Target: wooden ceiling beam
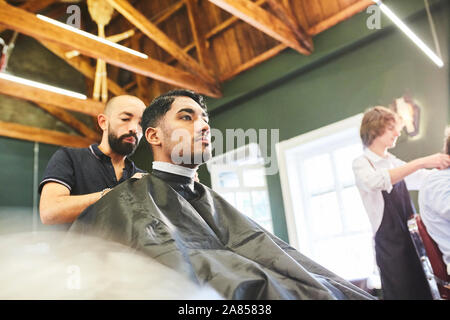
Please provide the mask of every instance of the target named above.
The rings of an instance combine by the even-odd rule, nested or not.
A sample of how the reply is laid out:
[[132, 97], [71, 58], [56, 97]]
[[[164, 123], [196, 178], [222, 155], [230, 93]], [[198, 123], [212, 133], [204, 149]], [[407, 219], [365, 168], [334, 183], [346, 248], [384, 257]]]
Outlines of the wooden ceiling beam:
[[240, 73], [253, 67], [275, 56], [288, 47], [282, 43], [270, 49], [248, 61], [242, 64], [238, 67], [230, 72], [225, 73], [220, 76], [219, 80], [222, 82], [227, 81], [231, 79]]
[[105, 0], [119, 12], [132, 24], [144, 33], [148, 37], [152, 40], [159, 46], [177, 59], [181, 64], [200, 77], [205, 81], [209, 83], [215, 83], [215, 80], [204, 67], [201, 66], [197, 61], [187, 54], [163, 32], [154, 24], [147, 19], [144, 15], [137, 10], [126, 0]]
[[[184, 1], [180, 1], [173, 4], [164, 10], [164, 11], [160, 12], [151, 18], [150, 21], [156, 25], [158, 25], [163, 22], [165, 21], [182, 8], [184, 7]], [[134, 37], [139, 38], [143, 36], [144, 34], [138, 29], [134, 29], [135, 33]]]
[[0, 136], [23, 140], [32, 141], [61, 146], [74, 147], [86, 147], [95, 142], [87, 138], [64, 133], [57, 131], [32, 127], [15, 123], [6, 122], [0, 121]]
[[[150, 104], [151, 100], [149, 93], [149, 84], [147, 78], [143, 76], [138, 74], [133, 74], [135, 75], [135, 79], [137, 86], [138, 97], [148, 106]], [[131, 45], [132, 49], [139, 51], [141, 50], [140, 39], [135, 37], [131, 38]]]
[[[41, 0], [37, 1], [28, 1], [18, 7], [20, 8], [27, 11], [35, 13], [40, 11], [46, 8], [59, 0]], [[4, 31], [6, 28], [0, 26], [0, 33]]]
[[[220, 33], [228, 28], [236, 22], [240, 20], [240, 19], [234, 16], [232, 16], [224, 21], [220, 24], [215, 27], [205, 34], [205, 41], [207, 41]], [[192, 42], [191, 43], [183, 48], [183, 51], [187, 53], [193, 49], [195, 48], [195, 44], [196, 43]], [[254, 2], [259, 6], [260, 5], [261, 5], [267, 1], [268, 0], [258, 0]], [[175, 60], [171, 57], [166, 63], [171, 63]]]
[[68, 125], [82, 135], [91, 140], [99, 142], [101, 139], [101, 135], [87, 126], [82, 122], [66, 111], [58, 107], [53, 106], [48, 104], [40, 103], [35, 104], [40, 108], [44, 110], [59, 120]]
[[4, 2], [0, 2], [0, 23], [8, 28], [16, 30], [27, 35], [41, 40], [58, 43], [68, 48], [76, 50], [85, 55], [95, 58], [99, 58], [104, 60], [108, 63], [178, 87], [187, 88], [212, 97], [220, 97], [221, 93], [217, 83], [208, 83], [199, 78], [199, 77], [151, 58], [141, 58], [94, 40], [64, 29], [39, 19], [33, 14], [14, 7]]
[[197, 2], [197, 0], [185, 0], [187, 8], [189, 21], [190, 23], [193, 36], [198, 58], [200, 64], [209, 69], [211, 68], [211, 63], [206, 45], [206, 39], [199, 25], [196, 21], [196, 16], [199, 20], [201, 17]]
[[314, 50], [313, 43], [311, 36], [304, 30], [303, 30], [302, 26], [298, 24], [295, 17], [289, 7], [286, 7], [286, 3], [282, 4], [276, 0], [266, 0], [269, 6], [272, 10], [278, 17], [282, 21], [284, 21], [304, 47], [308, 48], [311, 52]]
[[41, 89], [18, 83], [8, 80], [0, 79], [0, 94], [3, 94], [17, 98], [39, 103], [53, 105], [61, 108], [95, 116], [102, 112], [105, 105], [100, 102], [89, 99], [84, 100], [75, 98]]
[[[310, 28], [308, 30], [307, 34], [312, 35], [310, 36], [316, 35], [341, 22], [364, 10], [369, 6], [373, 4], [371, 0], [360, 0], [360, 1], [351, 5], [344, 9], [340, 12], [333, 16]], [[260, 63], [269, 59], [275, 56], [280, 52], [287, 48], [287, 45], [283, 44], [280, 44], [257, 56], [236, 68], [236, 69], [224, 74], [220, 76], [219, 80], [222, 82], [229, 80], [240, 73], [253, 67]], [[259, 0], [262, 2], [269, 1], [267, 0]]]
[[257, 5], [257, 4], [247, 0], [208, 0], [211, 2], [226, 11], [241, 19], [261, 31], [292, 48], [302, 54], [307, 55], [311, 54], [311, 51], [302, 44], [296, 36], [286, 24], [275, 16]]
[[[87, 58], [80, 56], [73, 57], [69, 59], [65, 54], [68, 51], [56, 43], [45, 41], [40, 41], [44, 46], [56, 55], [67, 62], [70, 65], [77, 70], [82, 74], [91, 80], [95, 80], [95, 69], [90, 63], [89, 58]], [[108, 86], [108, 90], [115, 95], [123, 95], [128, 94], [127, 91], [110, 78], [107, 78]]]
[[169, 18], [174, 14], [184, 7], [184, 1], [180, 1], [178, 2], [173, 4], [165, 10], [151, 19], [152, 22], [156, 25], [157, 25], [163, 22]]
[[311, 35], [316, 35], [330, 28], [343, 21], [364, 10], [375, 3], [371, 0], [360, 0], [347, 7], [336, 14], [327, 19], [320, 22], [309, 29], [308, 32]]

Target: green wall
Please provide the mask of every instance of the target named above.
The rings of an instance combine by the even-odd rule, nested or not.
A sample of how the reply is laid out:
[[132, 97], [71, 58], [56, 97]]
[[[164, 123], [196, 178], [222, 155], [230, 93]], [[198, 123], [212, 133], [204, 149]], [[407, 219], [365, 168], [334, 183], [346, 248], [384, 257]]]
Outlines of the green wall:
[[[42, 177], [48, 161], [58, 147], [39, 143], [38, 142], [35, 154], [35, 143], [33, 142], [19, 140], [0, 137], [0, 234], [14, 232], [24, 232], [33, 230], [33, 220], [35, 221], [35, 230], [55, 230], [59, 227], [43, 227], [37, 215], [35, 219], [33, 219], [33, 207], [37, 213], [38, 202], [33, 201], [33, 193]], [[37, 181], [34, 180], [35, 164], [37, 169]]]
[[[208, 99], [212, 127], [222, 130], [233, 128], [280, 129], [280, 141], [285, 140], [355, 115], [374, 105], [386, 105], [404, 94], [410, 94], [421, 107], [421, 134], [419, 138], [409, 139], [403, 135], [393, 153], [405, 160], [411, 159], [440, 151], [445, 126], [449, 118], [449, 75], [447, 50], [449, 37], [449, 6], [447, 1], [434, 2], [433, 15], [446, 65], [443, 69], [439, 69], [396, 28], [383, 19], [382, 30], [368, 30], [366, 26], [367, 13], [363, 12], [314, 38], [315, 52], [308, 58], [289, 50], [232, 80], [224, 86], [225, 99]], [[422, 1], [386, 1], [414, 30], [434, 48]], [[288, 241], [279, 175], [267, 176], [275, 234]], [[200, 175], [202, 182], [209, 182], [208, 173], [203, 166]]]

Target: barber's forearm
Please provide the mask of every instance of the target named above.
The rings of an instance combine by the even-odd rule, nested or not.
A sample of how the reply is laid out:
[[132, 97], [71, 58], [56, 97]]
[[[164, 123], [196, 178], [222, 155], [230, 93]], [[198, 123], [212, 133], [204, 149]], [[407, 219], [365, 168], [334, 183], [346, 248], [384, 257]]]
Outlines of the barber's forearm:
[[41, 214], [41, 219], [44, 224], [55, 224], [70, 223], [76, 220], [77, 217], [89, 206], [97, 201], [101, 198], [101, 192], [91, 193], [91, 194], [71, 196], [59, 196], [52, 199], [41, 204], [40, 208]]
[[391, 179], [392, 186], [393, 185], [402, 180], [407, 176], [415, 172], [420, 169], [424, 168], [423, 164], [421, 160], [422, 159], [417, 159], [410, 162], [409, 162], [402, 166], [389, 170], [389, 174]]

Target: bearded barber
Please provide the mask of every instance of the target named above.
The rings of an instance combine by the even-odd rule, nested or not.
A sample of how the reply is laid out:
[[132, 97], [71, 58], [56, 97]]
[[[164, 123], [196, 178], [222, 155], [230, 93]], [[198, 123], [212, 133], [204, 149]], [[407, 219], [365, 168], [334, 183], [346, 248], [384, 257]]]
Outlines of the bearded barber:
[[141, 175], [144, 171], [136, 167], [134, 163], [127, 157], [135, 151], [142, 136], [141, 120], [145, 105], [141, 100], [133, 96], [123, 95], [112, 98], [106, 105], [103, 113], [98, 116], [98, 123], [103, 132], [101, 143], [92, 145], [87, 148], [70, 148], [64, 147], [57, 150], [48, 163], [44, 176], [39, 186], [40, 198], [40, 217], [43, 224], [58, 224], [71, 223], [89, 206], [97, 201], [112, 188], [129, 178]]

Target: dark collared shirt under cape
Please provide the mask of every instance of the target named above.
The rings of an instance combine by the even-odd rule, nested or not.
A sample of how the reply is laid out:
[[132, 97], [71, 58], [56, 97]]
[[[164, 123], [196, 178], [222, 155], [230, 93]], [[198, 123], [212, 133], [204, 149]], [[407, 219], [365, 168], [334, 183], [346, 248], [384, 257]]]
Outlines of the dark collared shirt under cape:
[[180, 190], [187, 190], [180, 185], [187, 184], [180, 179], [179, 183], [168, 173], [156, 172], [141, 179], [131, 179], [121, 184], [83, 212], [68, 231], [102, 237], [134, 248], [163, 264], [186, 275], [194, 282], [212, 287], [226, 299], [374, 299], [369, 294], [329, 271], [303, 255], [283, 241], [265, 230], [252, 220], [238, 211], [211, 189], [199, 183], [195, 183], [194, 191], [183, 194]]

